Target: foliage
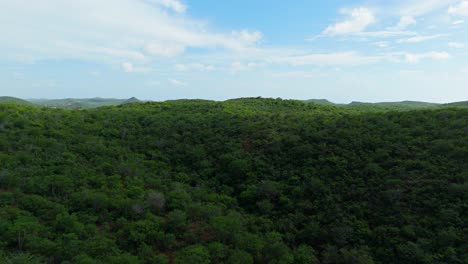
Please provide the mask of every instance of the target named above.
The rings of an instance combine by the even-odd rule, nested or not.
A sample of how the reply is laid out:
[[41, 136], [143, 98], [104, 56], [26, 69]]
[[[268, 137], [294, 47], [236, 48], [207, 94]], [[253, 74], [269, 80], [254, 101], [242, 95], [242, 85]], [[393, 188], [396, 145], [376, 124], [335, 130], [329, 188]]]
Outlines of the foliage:
[[198, 100], [184, 100], [159, 103], [137, 103], [79, 111], [0, 104], [0, 262], [5, 263], [433, 263], [466, 263], [468, 259], [467, 231], [468, 213], [468, 109], [445, 107], [413, 111], [379, 111], [320, 105], [290, 100], [251, 98], [217, 102]]

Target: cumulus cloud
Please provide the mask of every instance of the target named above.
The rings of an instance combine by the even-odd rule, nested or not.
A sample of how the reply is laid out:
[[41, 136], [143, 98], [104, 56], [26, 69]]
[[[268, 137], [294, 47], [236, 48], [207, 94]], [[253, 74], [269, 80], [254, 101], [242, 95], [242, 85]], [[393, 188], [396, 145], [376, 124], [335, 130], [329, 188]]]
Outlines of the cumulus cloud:
[[450, 6], [448, 10], [448, 13], [453, 15], [464, 16], [468, 16], [468, 1], [463, 1], [458, 4], [459, 5]]
[[323, 34], [332, 36], [337, 35], [355, 34], [364, 31], [369, 25], [373, 24], [376, 20], [374, 15], [370, 9], [361, 7], [362, 8], [357, 8], [350, 10], [346, 10], [342, 12], [349, 15], [349, 18], [345, 20], [329, 26], [324, 30]]
[[370, 9], [362, 7], [350, 10], [342, 10], [341, 12], [349, 15], [348, 19], [328, 26], [322, 33], [322, 35], [329, 36], [351, 35], [353, 36], [365, 38], [389, 38], [399, 36], [415, 35], [415, 32], [406, 31], [405, 29], [417, 21], [411, 16], [402, 16], [399, 22], [396, 26], [377, 31], [365, 31], [369, 26], [375, 23], [377, 19], [374, 14]]

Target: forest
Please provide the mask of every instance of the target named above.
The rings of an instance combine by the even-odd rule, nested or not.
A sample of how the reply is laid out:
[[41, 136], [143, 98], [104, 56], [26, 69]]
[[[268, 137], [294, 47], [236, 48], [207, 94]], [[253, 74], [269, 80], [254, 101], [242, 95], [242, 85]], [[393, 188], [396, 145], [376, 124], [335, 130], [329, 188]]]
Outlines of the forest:
[[199, 100], [135, 103], [78, 110], [60, 109], [14, 104], [0, 104], [0, 263], [37, 263], [110, 264], [157, 263], [193, 264], [216, 263], [245, 264], [256, 263], [291, 264], [377, 264], [396, 263], [403, 264], [468, 264], [468, 108], [453, 106], [420, 109], [375, 111], [364, 106], [356, 108], [280, 99], [244, 98], [220, 102]]

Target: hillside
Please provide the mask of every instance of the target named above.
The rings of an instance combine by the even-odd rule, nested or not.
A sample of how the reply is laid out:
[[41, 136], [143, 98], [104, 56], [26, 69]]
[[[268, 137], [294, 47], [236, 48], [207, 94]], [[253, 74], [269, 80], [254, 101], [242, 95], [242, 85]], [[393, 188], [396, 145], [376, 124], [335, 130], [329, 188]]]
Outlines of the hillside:
[[327, 100], [321, 99], [310, 99], [303, 102], [309, 103], [313, 103], [321, 105], [336, 106], [365, 111], [405, 111], [425, 109], [447, 107], [468, 107], [468, 102], [460, 102], [445, 104], [430, 103], [426, 102], [414, 101], [388, 102], [371, 103], [363, 102], [357, 102], [355, 101], [348, 104], [336, 104]]
[[463, 101], [461, 102], [457, 102], [446, 104], [445, 105], [445, 106], [452, 107], [463, 107], [468, 108], [468, 101]]
[[70, 109], [78, 109], [76, 108], [84, 109], [95, 108], [105, 106], [112, 106], [129, 103], [138, 102], [140, 101], [133, 97], [129, 99], [116, 99], [100, 98], [78, 99], [69, 98], [67, 99], [30, 99], [30, 101], [36, 105], [43, 107], [59, 108]]
[[313, 103], [323, 105], [339, 105], [337, 104], [336, 104], [326, 99], [309, 99], [311, 100], [306, 100], [303, 102], [308, 103]]
[[200, 100], [136, 103], [77, 111], [0, 104], [0, 262], [9, 263], [269, 263], [337, 263], [341, 264], [398, 263], [404, 264], [423, 263], [468, 263], [467, 203], [468, 197], [468, 109], [447, 107], [404, 111], [363, 111], [350, 108], [309, 104], [292, 100], [246, 98], [220, 102]]
[[25, 100], [13, 97], [4, 96], [0, 96], [0, 104], [7, 104], [24, 105], [31, 105], [33, 104]]

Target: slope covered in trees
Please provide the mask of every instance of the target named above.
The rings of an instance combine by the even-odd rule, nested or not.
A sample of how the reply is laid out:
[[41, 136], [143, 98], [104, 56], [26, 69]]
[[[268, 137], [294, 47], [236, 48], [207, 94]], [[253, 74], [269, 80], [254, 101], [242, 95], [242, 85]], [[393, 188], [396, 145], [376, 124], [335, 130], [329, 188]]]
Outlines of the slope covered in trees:
[[4, 96], [0, 96], [0, 104], [6, 104], [23, 105], [33, 105], [32, 103], [25, 100], [14, 97]]
[[447, 107], [468, 108], [468, 102], [457, 102], [445, 104], [430, 103], [426, 102], [414, 101], [388, 102], [371, 103], [363, 102], [352, 102], [348, 104], [336, 104], [324, 99], [310, 99], [303, 102], [310, 103], [314, 103], [322, 105], [330, 105], [348, 108], [349, 109], [361, 110], [366, 111], [406, 111], [415, 110], [430, 109]]
[[71, 98], [65, 99], [32, 99], [29, 101], [38, 106], [43, 107], [61, 108], [68, 109], [74, 109], [79, 108], [84, 109], [95, 108], [105, 106], [113, 106], [130, 103], [138, 102], [139, 100], [133, 97], [129, 99], [118, 99], [100, 98], [78, 99]]
[[268, 99], [240, 99], [223, 102], [187, 100], [158, 103], [139, 103], [79, 111], [6, 105], [0, 106], [0, 262], [13, 263], [353, 263], [468, 263], [468, 257], [468, 143], [468, 109], [447, 108], [400, 112], [370, 112], [291, 101]]

